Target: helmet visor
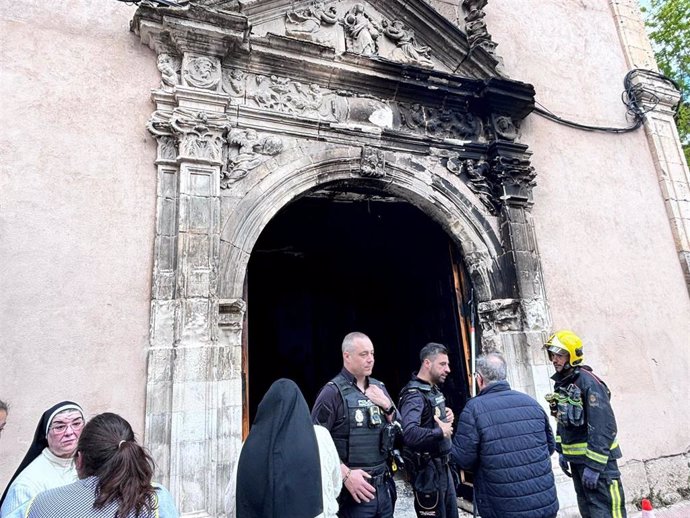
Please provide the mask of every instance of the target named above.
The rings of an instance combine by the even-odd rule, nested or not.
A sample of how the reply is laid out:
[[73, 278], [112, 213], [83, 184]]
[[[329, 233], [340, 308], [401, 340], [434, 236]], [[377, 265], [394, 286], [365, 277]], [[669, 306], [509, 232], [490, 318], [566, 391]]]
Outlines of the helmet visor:
[[569, 354], [569, 352], [565, 349], [555, 345], [548, 345], [547, 343], [547, 348], [548, 352], [553, 354], [565, 356]]

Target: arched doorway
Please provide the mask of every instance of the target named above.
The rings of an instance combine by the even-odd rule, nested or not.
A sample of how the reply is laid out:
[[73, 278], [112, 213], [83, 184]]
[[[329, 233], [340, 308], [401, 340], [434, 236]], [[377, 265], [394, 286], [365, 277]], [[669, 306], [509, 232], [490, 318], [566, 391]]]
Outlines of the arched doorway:
[[253, 418], [256, 407], [272, 381], [280, 377], [290, 377], [300, 385], [309, 404], [313, 403], [320, 388], [342, 368], [340, 346], [343, 336], [353, 330], [365, 332], [372, 338], [376, 352], [374, 376], [385, 382], [394, 400], [419, 363], [418, 352], [429, 341], [441, 342], [451, 349], [452, 372], [443, 389], [453, 409], [458, 413], [468, 396], [467, 353], [468, 338], [463, 317], [469, 309], [456, 285], [460, 283], [459, 253], [444, 230], [415, 206], [405, 201], [378, 193], [353, 191], [350, 185], [349, 192], [326, 190], [290, 203], [274, 216], [262, 232], [252, 251], [248, 267], [247, 298], [247, 364], [249, 395], [249, 423]]

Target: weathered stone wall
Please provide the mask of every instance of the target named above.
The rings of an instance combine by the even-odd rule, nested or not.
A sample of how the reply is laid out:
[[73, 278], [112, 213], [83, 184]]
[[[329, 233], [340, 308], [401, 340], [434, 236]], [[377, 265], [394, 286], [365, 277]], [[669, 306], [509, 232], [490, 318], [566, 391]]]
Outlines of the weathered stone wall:
[[0, 13], [0, 118], [0, 301], [0, 397], [13, 405], [0, 443], [0, 489], [4, 486], [26, 451], [41, 413], [54, 403], [67, 398], [81, 403], [89, 416], [110, 409], [129, 419], [139, 437], [143, 436], [155, 203], [156, 199], [155, 142], [145, 128], [151, 109], [149, 90], [160, 82], [154, 56], [128, 30], [134, 7], [104, 0], [54, 2], [19, 0], [3, 3]]

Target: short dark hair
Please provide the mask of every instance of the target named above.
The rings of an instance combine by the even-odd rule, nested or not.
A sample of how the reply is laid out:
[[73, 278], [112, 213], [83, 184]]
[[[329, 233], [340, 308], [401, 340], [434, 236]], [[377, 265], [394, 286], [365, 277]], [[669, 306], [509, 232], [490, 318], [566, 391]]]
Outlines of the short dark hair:
[[439, 354], [443, 354], [448, 355], [448, 351], [447, 347], [439, 343], [429, 342], [421, 349], [419, 357], [421, 362], [423, 363], [425, 359], [434, 357]]
[[0, 411], [5, 411], [7, 414], [9, 410], [9, 404], [1, 400], [0, 401]]
[[507, 375], [507, 369], [504, 357], [499, 352], [490, 352], [478, 357], [476, 363], [476, 369], [484, 380], [485, 384], [489, 385], [489, 384], [505, 380]]

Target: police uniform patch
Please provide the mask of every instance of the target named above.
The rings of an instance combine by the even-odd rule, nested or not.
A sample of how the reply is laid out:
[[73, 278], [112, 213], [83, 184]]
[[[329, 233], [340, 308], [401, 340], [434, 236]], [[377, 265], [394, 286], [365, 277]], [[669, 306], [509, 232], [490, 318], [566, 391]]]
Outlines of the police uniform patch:
[[439, 407], [434, 407], [434, 414], [435, 416], [440, 418], [441, 414], [440, 409]]
[[364, 419], [364, 415], [361, 409], [357, 409], [354, 416], [357, 424], [357, 426], [362, 426]]
[[592, 406], [596, 406], [598, 402], [597, 397], [595, 393], [591, 393], [589, 396], [589, 401]]

